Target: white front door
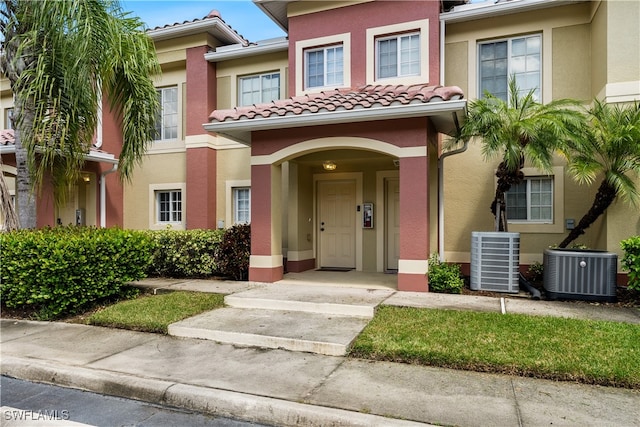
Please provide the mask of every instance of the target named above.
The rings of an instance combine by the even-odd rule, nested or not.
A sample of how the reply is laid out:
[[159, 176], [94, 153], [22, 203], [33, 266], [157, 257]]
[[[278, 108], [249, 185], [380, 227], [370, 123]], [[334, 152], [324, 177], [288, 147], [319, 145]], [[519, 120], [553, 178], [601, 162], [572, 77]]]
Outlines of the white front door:
[[324, 268], [356, 268], [355, 254], [356, 214], [356, 181], [318, 181], [318, 211], [319, 241], [319, 267]]
[[400, 219], [399, 210], [400, 206], [399, 199], [400, 194], [399, 189], [399, 179], [386, 179], [385, 199], [386, 207], [386, 246], [386, 270], [398, 270], [398, 262], [400, 254]]

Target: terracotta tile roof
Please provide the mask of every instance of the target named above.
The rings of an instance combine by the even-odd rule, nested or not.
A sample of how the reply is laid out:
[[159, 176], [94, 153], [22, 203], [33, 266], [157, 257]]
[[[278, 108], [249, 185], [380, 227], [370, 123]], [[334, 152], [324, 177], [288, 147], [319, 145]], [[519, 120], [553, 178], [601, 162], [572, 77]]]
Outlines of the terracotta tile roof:
[[211, 19], [216, 19], [216, 18], [229, 28], [232, 31], [237, 35], [243, 39], [246, 40], [246, 39], [228, 24], [224, 20], [221, 15], [219, 11], [214, 9], [215, 10], [210, 11], [208, 15], [202, 18], [198, 18], [191, 20], [186, 20], [182, 22], [175, 22], [172, 24], [166, 24], [161, 26], [157, 26], [153, 28], [149, 28], [148, 31], [154, 31], [172, 28], [179, 27], [183, 25], [193, 24]]
[[400, 85], [369, 85], [356, 89], [339, 89], [301, 96], [293, 97], [283, 100], [278, 100], [268, 103], [230, 109], [213, 111], [209, 118], [211, 122], [225, 122], [247, 120], [260, 117], [265, 118], [311, 114], [321, 112], [343, 111], [393, 106], [421, 104], [441, 101], [458, 100], [464, 97], [463, 91], [459, 87], [453, 86], [448, 87], [421, 85], [406, 86]]
[[13, 145], [14, 145], [15, 142], [14, 137], [14, 130], [12, 129], [3, 129], [5, 130], [0, 130], [0, 145], [6, 146]]

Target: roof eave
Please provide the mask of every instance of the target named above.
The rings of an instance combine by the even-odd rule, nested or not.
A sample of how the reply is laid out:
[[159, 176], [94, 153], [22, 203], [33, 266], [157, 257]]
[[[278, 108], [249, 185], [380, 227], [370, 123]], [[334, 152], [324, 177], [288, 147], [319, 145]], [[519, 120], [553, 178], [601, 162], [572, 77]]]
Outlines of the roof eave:
[[263, 45], [254, 45], [244, 46], [240, 48], [231, 50], [209, 52], [204, 55], [205, 60], [212, 62], [217, 62], [251, 56], [283, 51], [287, 51], [289, 46], [288, 40], [284, 40], [280, 42]]
[[196, 34], [206, 31], [221, 41], [230, 44], [234, 44], [238, 43], [246, 45], [249, 42], [223, 22], [220, 18], [215, 17], [194, 22], [190, 22], [173, 26], [154, 29], [146, 31], [153, 41], [157, 41]]
[[[83, 157], [85, 161], [113, 164], [118, 164], [119, 160], [112, 154], [101, 152], [91, 151]], [[0, 154], [15, 154], [16, 150], [14, 145], [7, 145], [3, 146], [0, 146]], [[38, 152], [42, 151], [37, 149], [36, 151]]]
[[567, 5], [570, 4], [582, 3], [587, 0], [512, 0], [510, 1], [486, 3], [486, 5], [480, 4], [462, 6], [462, 9], [441, 13], [440, 18], [440, 22], [451, 23], [462, 22], [523, 12]]
[[245, 145], [251, 145], [251, 132], [256, 131], [348, 123], [421, 117], [430, 117], [434, 118], [433, 122], [438, 132], [452, 135], [464, 120], [466, 113], [466, 99], [447, 101], [439, 101], [410, 105], [391, 106], [353, 110], [320, 112], [288, 116], [262, 117], [224, 122], [211, 122], [203, 125], [206, 131], [220, 134]]
[[286, 4], [294, 0], [253, 0], [254, 4], [259, 8], [275, 23], [284, 31], [288, 34], [288, 18], [286, 10]]

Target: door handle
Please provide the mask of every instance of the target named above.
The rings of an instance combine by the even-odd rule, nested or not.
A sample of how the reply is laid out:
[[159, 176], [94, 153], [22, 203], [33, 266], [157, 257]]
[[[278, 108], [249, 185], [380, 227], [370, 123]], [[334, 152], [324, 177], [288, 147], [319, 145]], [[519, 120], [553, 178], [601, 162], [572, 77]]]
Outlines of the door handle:
[[324, 227], [325, 223], [323, 222], [321, 222], [321, 226], [320, 231], [324, 231]]

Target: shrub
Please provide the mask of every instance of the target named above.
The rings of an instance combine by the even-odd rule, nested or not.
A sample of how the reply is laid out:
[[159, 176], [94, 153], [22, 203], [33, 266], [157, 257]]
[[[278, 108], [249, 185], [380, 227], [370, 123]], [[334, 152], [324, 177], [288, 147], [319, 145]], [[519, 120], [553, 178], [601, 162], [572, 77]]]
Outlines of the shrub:
[[224, 276], [230, 277], [235, 280], [248, 280], [249, 262], [251, 243], [250, 225], [245, 225], [235, 225], [225, 231], [223, 238], [218, 247], [216, 254], [216, 259], [218, 267], [218, 271]]
[[200, 278], [212, 276], [216, 273], [217, 269], [215, 254], [218, 245], [222, 239], [225, 230], [189, 230], [185, 231], [171, 230], [149, 231], [156, 245], [151, 264], [147, 272], [149, 276], [157, 276], [179, 278]]
[[464, 281], [461, 274], [460, 266], [456, 264], [448, 264], [440, 261], [438, 255], [439, 254], [434, 254], [429, 258], [428, 263], [429, 269], [427, 274], [430, 291], [442, 293], [461, 293], [464, 286]]
[[620, 244], [625, 253], [621, 261], [623, 266], [623, 270], [628, 271], [628, 276], [629, 280], [628, 284], [628, 288], [633, 290], [640, 291], [640, 236], [634, 236], [622, 241]]
[[540, 281], [543, 279], [544, 271], [544, 267], [542, 263], [536, 261], [528, 267], [528, 273], [530, 280], [535, 281]]
[[154, 245], [147, 233], [114, 228], [106, 229], [67, 227], [57, 227], [38, 230], [20, 230], [0, 234], [0, 250], [2, 254], [2, 262], [0, 266], [0, 298], [7, 307], [34, 309], [42, 320], [75, 313], [95, 302], [106, 298], [128, 296], [131, 291], [127, 283], [144, 278]]

